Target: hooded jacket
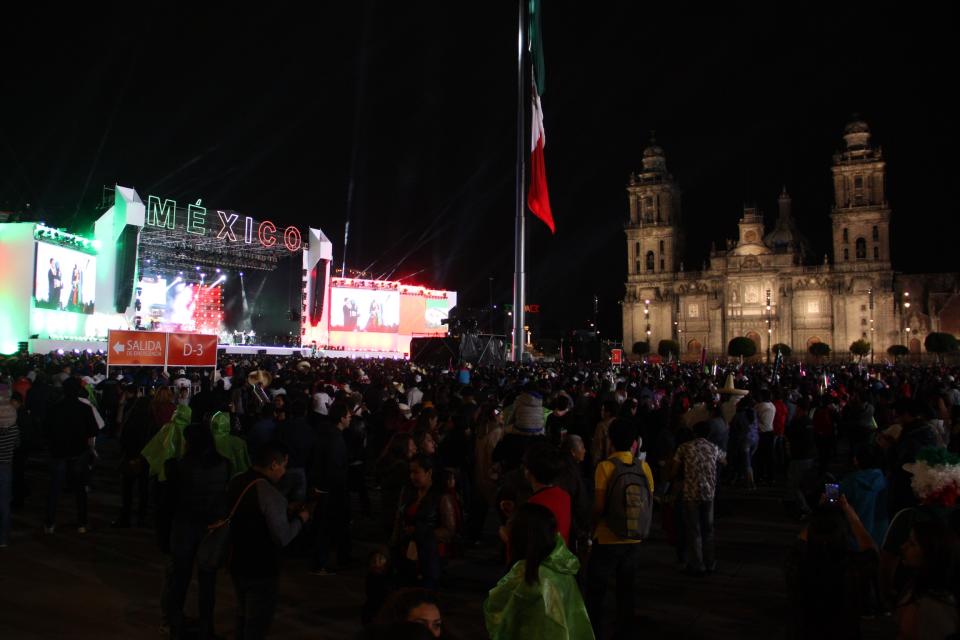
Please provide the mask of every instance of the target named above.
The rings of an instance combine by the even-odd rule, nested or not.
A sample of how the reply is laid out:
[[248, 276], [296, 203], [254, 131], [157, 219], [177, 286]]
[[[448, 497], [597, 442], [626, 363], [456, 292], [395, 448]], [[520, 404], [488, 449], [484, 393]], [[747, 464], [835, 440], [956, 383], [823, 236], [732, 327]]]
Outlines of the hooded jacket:
[[213, 433], [214, 442], [218, 453], [229, 461], [231, 476], [247, 471], [251, 464], [246, 444], [241, 438], [234, 436], [230, 433], [231, 425], [229, 413], [217, 412], [211, 419], [210, 427]]
[[184, 442], [183, 431], [190, 422], [192, 413], [190, 407], [178, 405], [171, 421], [164, 425], [148, 442], [140, 452], [149, 465], [149, 472], [151, 476], [157, 475], [160, 482], [166, 482], [165, 461], [182, 457], [184, 450]]
[[846, 475], [840, 483], [841, 491], [856, 512], [864, 526], [877, 544], [881, 544], [889, 523], [887, 508], [887, 481], [881, 469], [861, 469]]
[[503, 640], [519, 638], [526, 640], [578, 640], [595, 638], [575, 577], [580, 565], [578, 559], [564, 545], [562, 538], [558, 534], [554, 549], [539, 567], [539, 581], [531, 586], [524, 580], [525, 560], [518, 561], [490, 592], [483, 606], [486, 625], [491, 640]]

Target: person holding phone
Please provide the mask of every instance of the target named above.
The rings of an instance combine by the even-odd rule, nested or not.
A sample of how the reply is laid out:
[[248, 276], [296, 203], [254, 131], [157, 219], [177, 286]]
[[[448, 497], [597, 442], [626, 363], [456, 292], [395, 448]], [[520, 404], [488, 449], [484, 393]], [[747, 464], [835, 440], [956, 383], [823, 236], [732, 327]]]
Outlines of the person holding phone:
[[[879, 560], [876, 544], [861, 522], [856, 512], [839, 490], [838, 485], [827, 485], [827, 491], [799, 534], [795, 545], [788, 558], [785, 571], [788, 590], [789, 616], [794, 638], [808, 638], [822, 640], [835, 638], [854, 639], [860, 637], [860, 617], [866, 613], [864, 603], [868, 601], [875, 584]], [[855, 549], [851, 549], [847, 535], [852, 535], [856, 545]], [[837, 496], [832, 499], [826, 493]]]

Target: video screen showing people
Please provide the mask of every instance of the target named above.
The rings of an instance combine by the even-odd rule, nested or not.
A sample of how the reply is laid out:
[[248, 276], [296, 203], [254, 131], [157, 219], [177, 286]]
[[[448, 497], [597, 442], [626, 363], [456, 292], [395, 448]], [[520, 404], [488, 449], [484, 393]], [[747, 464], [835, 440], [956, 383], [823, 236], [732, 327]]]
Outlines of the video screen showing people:
[[96, 257], [92, 255], [65, 247], [42, 242], [37, 242], [36, 247], [36, 256], [34, 297], [37, 308], [88, 314], [94, 314], [96, 285]]
[[394, 333], [398, 331], [400, 318], [399, 291], [389, 290], [331, 287], [330, 327], [331, 331]]
[[448, 326], [442, 323], [449, 318], [449, 313], [451, 308], [456, 305], [455, 298], [455, 293], [452, 298], [437, 299], [433, 298], [427, 298], [425, 302], [424, 323], [425, 332], [445, 332]]

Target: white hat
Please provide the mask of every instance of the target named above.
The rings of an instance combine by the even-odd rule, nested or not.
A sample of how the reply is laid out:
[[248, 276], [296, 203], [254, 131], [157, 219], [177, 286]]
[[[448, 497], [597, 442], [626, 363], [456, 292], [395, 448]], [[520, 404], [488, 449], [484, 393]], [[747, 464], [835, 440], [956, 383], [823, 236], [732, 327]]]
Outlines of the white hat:
[[400, 411], [405, 417], [409, 418], [413, 415], [410, 408], [407, 404], [401, 403], [398, 406]]
[[749, 391], [748, 390], [736, 388], [734, 384], [734, 379], [732, 374], [728, 374], [724, 387], [718, 390], [720, 394], [737, 395], [748, 395]]

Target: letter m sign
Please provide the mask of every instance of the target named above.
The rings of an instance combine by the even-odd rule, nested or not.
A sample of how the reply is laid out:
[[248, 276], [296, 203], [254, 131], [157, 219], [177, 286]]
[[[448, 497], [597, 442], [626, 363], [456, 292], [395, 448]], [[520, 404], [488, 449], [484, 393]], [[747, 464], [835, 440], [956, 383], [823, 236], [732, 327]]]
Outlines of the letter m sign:
[[146, 224], [152, 226], [161, 227], [165, 227], [171, 230], [175, 228], [176, 204], [175, 200], [165, 199], [162, 204], [159, 198], [155, 196], [149, 196], [146, 217]]

